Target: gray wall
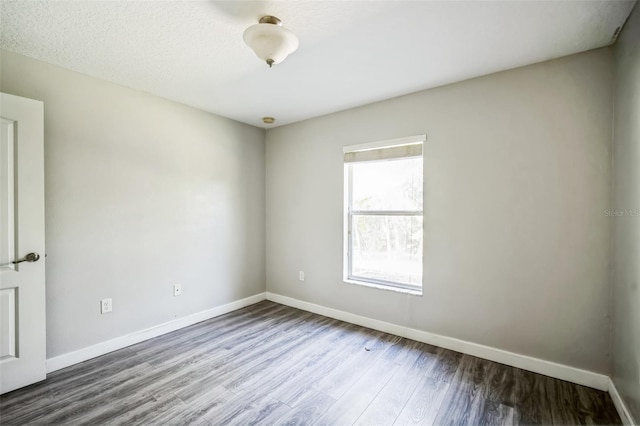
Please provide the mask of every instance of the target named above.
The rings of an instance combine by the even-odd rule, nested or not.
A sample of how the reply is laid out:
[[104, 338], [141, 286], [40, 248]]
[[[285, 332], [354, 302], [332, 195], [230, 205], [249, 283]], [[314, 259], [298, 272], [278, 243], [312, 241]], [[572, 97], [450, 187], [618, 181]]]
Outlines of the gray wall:
[[[46, 231], [47, 269], [47, 330], [48, 358], [259, 293], [265, 291], [264, 238], [264, 131], [253, 127], [1, 50], [2, 66], [0, 89], [4, 92], [45, 101]], [[99, 315], [99, 298], [113, 297], [114, 313]], [[183, 296], [172, 297], [173, 283], [183, 284]]]
[[[261, 292], [265, 289], [265, 213], [266, 217], [266, 282], [269, 291], [374, 318], [608, 374], [609, 308], [608, 264], [611, 219], [605, 216], [610, 194], [612, 74], [610, 49], [602, 49], [414, 94], [267, 131], [266, 159], [262, 130], [17, 55], [2, 50], [1, 91], [45, 101], [45, 153], [46, 157], [48, 353], [51, 357]], [[424, 296], [418, 297], [342, 283], [342, 146], [422, 133], [428, 135], [425, 151], [425, 259]], [[113, 296], [114, 313], [100, 316], [97, 300]], [[174, 299], [171, 289], [173, 283], [183, 283], [183, 296]], [[306, 282], [297, 281], [297, 270], [306, 271]], [[265, 160], [267, 181], [265, 212]]]
[[[598, 372], [608, 373], [610, 285], [608, 273], [610, 229], [604, 210], [609, 207], [612, 115], [612, 65], [610, 49], [602, 49], [433, 89], [267, 131], [266, 161], [267, 167], [267, 291], [369, 317]], [[420, 297], [342, 283], [343, 179], [342, 146], [419, 134], [427, 133], [425, 148], [424, 296]], [[296, 271], [305, 270], [306, 280], [299, 283]]]
[[612, 378], [616, 387], [634, 416], [636, 422], [640, 421], [640, 213], [640, 8], [636, 6], [625, 26], [615, 47], [615, 60], [616, 96], [614, 109], [613, 184], [613, 210], [623, 216], [612, 216], [610, 220], [613, 226], [613, 267], [612, 271], [613, 291], [613, 367]]

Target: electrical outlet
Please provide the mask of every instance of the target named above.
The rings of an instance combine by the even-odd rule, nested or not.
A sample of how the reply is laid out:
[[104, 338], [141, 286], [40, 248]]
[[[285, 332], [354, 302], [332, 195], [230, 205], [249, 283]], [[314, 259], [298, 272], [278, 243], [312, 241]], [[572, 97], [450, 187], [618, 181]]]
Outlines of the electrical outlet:
[[176, 296], [181, 296], [182, 292], [182, 289], [181, 284], [174, 284], [173, 289], [173, 295]]
[[304, 271], [299, 271], [299, 281], [304, 281], [305, 279], [305, 275]]
[[112, 299], [110, 298], [106, 298], [108, 299], [104, 299], [100, 300], [100, 308], [101, 314], [111, 313], [113, 308], [112, 303]]

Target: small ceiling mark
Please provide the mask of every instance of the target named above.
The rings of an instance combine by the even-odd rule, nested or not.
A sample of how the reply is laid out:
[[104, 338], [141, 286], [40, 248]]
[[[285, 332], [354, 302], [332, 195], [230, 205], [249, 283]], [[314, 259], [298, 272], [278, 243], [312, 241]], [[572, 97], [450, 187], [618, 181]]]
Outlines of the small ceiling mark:
[[617, 39], [620, 33], [622, 27], [620, 26], [618, 26], [615, 30], [612, 36], [611, 41], [613, 42], [617, 41]]

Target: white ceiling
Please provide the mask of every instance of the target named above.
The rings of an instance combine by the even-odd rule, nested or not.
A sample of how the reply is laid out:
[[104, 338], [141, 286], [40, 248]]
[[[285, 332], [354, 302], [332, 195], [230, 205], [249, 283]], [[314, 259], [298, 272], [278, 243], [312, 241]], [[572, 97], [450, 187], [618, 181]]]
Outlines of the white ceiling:
[[[275, 116], [277, 126], [428, 88], [609, 45], [615, 30], [625, 22], [635, 1], [215, 1], [20, 1], [0, 0], [0, 46], [11, 51], [261, 127], [261, 116]], [[243, 31], [265, 14], [275, 15], [300, 38], [299, 50], [270, 70], [242, 41]]]

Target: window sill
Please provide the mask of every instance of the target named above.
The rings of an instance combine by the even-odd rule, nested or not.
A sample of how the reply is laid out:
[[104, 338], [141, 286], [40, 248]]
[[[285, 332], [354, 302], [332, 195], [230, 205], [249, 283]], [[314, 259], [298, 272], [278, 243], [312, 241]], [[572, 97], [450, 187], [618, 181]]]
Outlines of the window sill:
[[384, 285], [372, 283], [369, 282], [350, 279], [344, 279], [343, 277], [343, 282], [349, 284], [356, 285], [373, 288], [381, 290], [396, 292], [397, 293], [408, 294], [416, 296], [423, 296], [423, 290], [414, 290]]

